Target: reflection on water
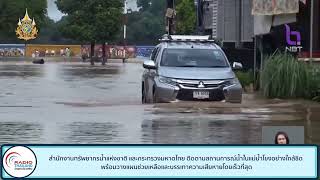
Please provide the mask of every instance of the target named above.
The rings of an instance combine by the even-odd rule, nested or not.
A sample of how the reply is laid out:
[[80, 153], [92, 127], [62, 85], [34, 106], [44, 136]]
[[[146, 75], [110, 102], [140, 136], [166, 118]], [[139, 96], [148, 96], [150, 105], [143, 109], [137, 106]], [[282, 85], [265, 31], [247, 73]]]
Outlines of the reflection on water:
[[39, 66], [33, 65], [0, 65], [0, 78], [7, 77], [21, 77], [25, 78], [32, 77], [40, 77], [44, 75], [43, 66], [42, 68], [40, 64]]
[[93, 123], [87, 122], [89, 123], [79, 122], [75, 122], [63, 127], [63, 128], [66, 133], [67, 131], [64, 141], [66, 141], [65, 143], [89, 144], [104, 143], [113, 142], [117, 141], [119, 135], [119, 131], [121, 131], [121, 125], [114, 123]]
[[61, 67], [61, 65], [59, 71], [60, 77], [62, 77], [69, 76], [83, 78], [88, 78], [107, 77], [112, 77], [112, 75], [115, 75], [120, 73], [121, 71], [121, 66], [117, 65], [107, 65], [102, 67], [100, 66], [93, 66], [93, 67], [85, 65], [79, 65], [75, 66], [67, 66]]
[[149, 120], [143, 122], [142, 126], [142, 130], [143, 134], [142, 137], [145, 142], [151, 141], [152, 143], [169, 144], [176, 144], [174, 143], [183, 144], [246, 144], [259, 143], [261, 136], [261, 129], [263, 122], [237, 121], [225, 121], [223, 120], [219, 121], [199, 118], [195, 119], [194, 118], [187, 120], [189, 119], [177, 121], [173, 119], [161, 119], [149, 121]]
[[0, 144], [4, 144], [29, 143], [40, 143], [42, 139], [42, 128], [40, 124], [31, 123], [17, 122], [0, 122]]
[[235, 107], [217, 108], [212, 107], [210, 108], [194, 107], [191, 102], [190, 107], [183, 107], [187, 104], [179, 105], [175, 108], [165, 108], [165, 105], [161, 105], [161, 108], [157, 108], [152, 111], [153, 119], [147, 119], [142, 122], [142, 141], [154, 143], [166, 143], [199, 144], [257, 144], [261, 143], [263, 126], [304, 126], [306, 131], [305, 142], [316, 144], [320, 144], [320, 134], [318, 133], [320, 129], [319, 112], [320, 108], [310, 108], [309, 111], [302, 105], [298, 107], [296, 105], [292, 107], [254, 108], [239, 108]]

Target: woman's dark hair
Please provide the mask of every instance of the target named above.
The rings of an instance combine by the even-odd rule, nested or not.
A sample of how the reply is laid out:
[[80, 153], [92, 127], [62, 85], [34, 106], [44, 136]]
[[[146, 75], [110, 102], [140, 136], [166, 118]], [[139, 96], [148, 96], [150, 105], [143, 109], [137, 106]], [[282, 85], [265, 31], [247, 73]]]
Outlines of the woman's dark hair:
[[287, 133], [280, 131], [281, 132], [277, 132], [277, 134], [275, 136], [275, 144], [278, 144], [278, 137], [279, 135], [283, 135], [285, 138], [288, 145], [289, 143], [289, 139]]

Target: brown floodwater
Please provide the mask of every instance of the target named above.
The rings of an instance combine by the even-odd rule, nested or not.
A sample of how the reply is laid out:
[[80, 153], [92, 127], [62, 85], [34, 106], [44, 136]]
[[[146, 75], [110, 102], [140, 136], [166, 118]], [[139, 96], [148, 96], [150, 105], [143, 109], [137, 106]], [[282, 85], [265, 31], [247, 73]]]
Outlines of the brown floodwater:
[[49, 63], [42, 65], [33, 65], [29, 63], [0, 63], [0, 144], [11, 143], [56, 143], [63, 144], [67, 143], [96, 144], [149, 144], [153, 143], [168, 144], [257, 144], [261, 143], [262, 134], [262, 126], [304, 126], [306, 143], [320, 144], [320, 108], [319, 104], [302, 101], [264, 100], [254, 95], [245, 94], [243, 104], [231, 104], [219, 102], [179, 102], [167, 104], [147, 105], [141, 105], [141, 76], [143, 69], [140, 63], [131, 63], [123, 64], [119, 62], [109, 63], [105, 66], [76, 63]]

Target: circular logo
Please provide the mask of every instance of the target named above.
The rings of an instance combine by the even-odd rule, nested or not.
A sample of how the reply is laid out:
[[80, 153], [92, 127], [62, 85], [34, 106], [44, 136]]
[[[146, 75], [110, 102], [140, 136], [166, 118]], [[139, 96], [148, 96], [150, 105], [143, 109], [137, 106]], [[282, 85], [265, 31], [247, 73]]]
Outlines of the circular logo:
[[30, 149], [26, 147], [22, 146], [14, 146], [16, 147], [12, 147], [6, 151], [3, 157], [3, 166], [6, 173], [13, 177], [22, 178], [22, 177], [26, 177], [33, 173], [36, 167], [37, 162], [36, 157], [33, 151]]

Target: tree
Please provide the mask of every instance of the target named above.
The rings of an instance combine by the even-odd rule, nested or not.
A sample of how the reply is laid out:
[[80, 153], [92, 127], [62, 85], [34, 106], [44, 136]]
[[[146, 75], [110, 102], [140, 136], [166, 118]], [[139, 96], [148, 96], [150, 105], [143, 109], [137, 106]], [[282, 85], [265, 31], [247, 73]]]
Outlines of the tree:
[[141, 8], [140, 10], [142, 11], [146, 11], [151, 5], [151, 0], [137, 0], [137, 6]]
[[137, 3], [138, 7], [140, 7], [140, 11], [131, 13], [128, 17], [128, 42], [132, 44], [136, 44], [147, 45], [155, 44], [158, 40], [165, 32], [165, 18], [166, 2], [163, 0], [138, 0]]
[[35, 20], [40, 33], [41, 32], [41, 28], [45, 25], [45, 22], [48, 17], [47, 16], [47, 1], [43, 0], [18, 0], [20, 1], [14, 0], [0, 0], [0, 39], [6, 42], [10, 42], [14, 43], [21, 42], [21, 40], [18, 40], [16, 36], [15, 30], [17, 27], [18, 19], [23, 17], [25, 14], [26, 8], [28, 9], [28, 13], [30, 17], [35, 19]]
[[65, 25], [65, 17], [62, 17], [62, 19], [56, 22], [55, 22], [51, 19], [47, 17], [45, 20], [45, 22], [41, 30], [38, 35], [38, 36], [34, 41], [33, 39], [33, 43], [40, 44], [77, 44], [81, 43], [73, 39], [68, 39], [64, 37], [63, 38], [62, 32], [59, 31], [59, 29]]
[[196, 11], [194, 3], [194, 0], [179, 0], [176, 8], [177, 14], [177, 33], [180, 34], [191, 34], [195, 32], [196, 24]]
[[122, 20], [123, 4], [122, 0], [57, 0], [56, 3], [60, 11], [66, 14], [64, 25], [62, 26], [61, 30], [65, 36], [78, 40], [82, 42], [90, 42], [91, 46], [91, 64], [94, 65], [94, 61], [93, 58], [95, 43], [99, 42], [103, 44], [102, 51], [103, 49], [103, 55], [102, 64], [105, 64], [106, 60], [106, 56], [105, 47], [106, 41], [114, 41], [121, 29]]

